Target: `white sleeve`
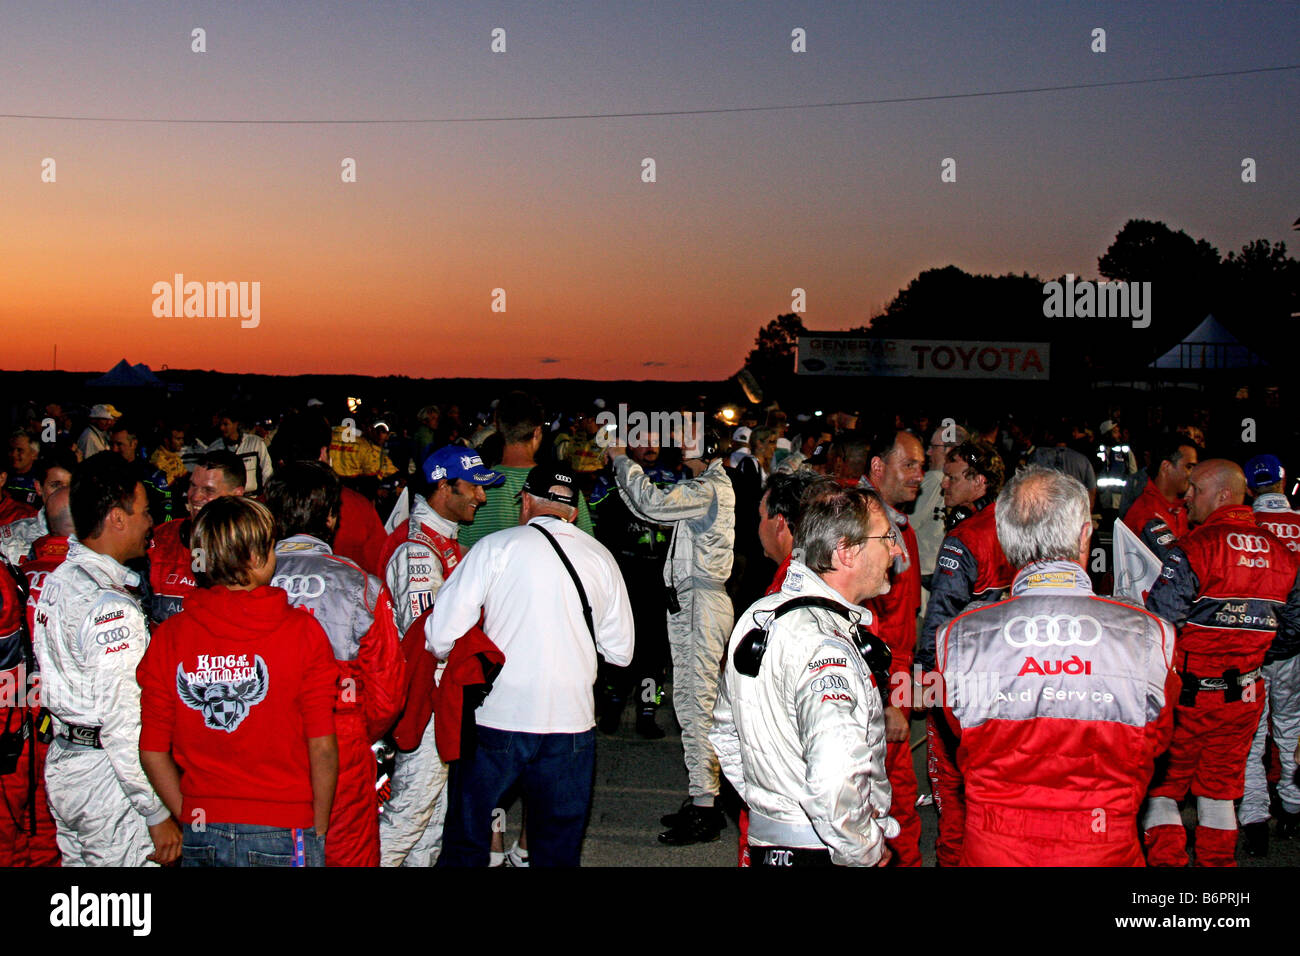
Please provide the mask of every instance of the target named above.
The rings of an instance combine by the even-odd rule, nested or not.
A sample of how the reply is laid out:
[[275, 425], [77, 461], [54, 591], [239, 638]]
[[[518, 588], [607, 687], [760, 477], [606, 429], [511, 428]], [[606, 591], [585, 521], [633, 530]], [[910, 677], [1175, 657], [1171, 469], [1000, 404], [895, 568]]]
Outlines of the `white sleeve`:
[[425, 647], [440, 660], [447, 660], [454, 643], [478, 622], [491, 581], [496, 576], [499, 548], [489, 545], [485, 547], [486, 537], [458, 564], [441, 588], [433, 611], [425, 621]]
[[645, 475], [641, 466], [626, 456], [621, 456], [614, 461], [616, 480], [624, 499], [634, 511], [652, 521], [669, 522], [699, 517], [706, 515], [716, 496], [710, 480], [700, 477], [678, 482], [666, 488], [660, 488]]
[[612, 556], [606, 552], [601, 563], [604, 580], [602, 591], [608, 596], [602, 616], [593, 622], [596, 629], [596, 643], [608, 663], [615, 666], [624, 667], [630, 665], [633, 656], [635, 637], [635, 625], [626, 585]]
[[732, 668], [724, 667], [718, 687], [718, 693], [713, 713], [713, 724], [708, 737], [718, 757], [721, 770], [742, 799], [746, 799], [744, 775], [737, 728], [735, 724], [729, 688], [730, 681], [736, 672]]

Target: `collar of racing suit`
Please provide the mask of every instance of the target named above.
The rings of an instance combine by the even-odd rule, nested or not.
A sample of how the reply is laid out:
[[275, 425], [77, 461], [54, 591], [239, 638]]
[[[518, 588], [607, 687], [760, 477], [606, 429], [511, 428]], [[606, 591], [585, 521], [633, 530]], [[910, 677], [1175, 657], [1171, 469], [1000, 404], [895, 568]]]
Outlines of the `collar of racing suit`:
[[1254, 511], [1288, 511], [1292, 510], [1289, 502], [1285, 495], [1277, 493], [1267, 493], [1257, 497], [1254, 503]]
[[107, 579], [112, 586], [118, 588], [137, 588], [141, 582], [139, 574], [126, 568], [110, 556], [95, 551], [85, 546], [74, 536], [69, 536], [68, 541], [69, 546], [66, 561], [84, 568], [94, 576], [101, 576]]
[[331, 546], [320, 539], [308, 534], [295, 534], [278, 542], [275, 547], [276, 553], [299, 553], [308, 552], [328, 554], [333, 554]]
[[413, 533], [419, 530], [421, 525], [425, 525], [443, 537], [451, 539], [457, 539], [459, 523], [441, 516], [429, 505], [427, 499], [420, 495], [413, 495], [412, 500], [412, 507], [410, 521], [410, 531]]
[[1234, 524], [1243, 524], [1251, 527], [1255, 526], [1254, 514], [1250, 507], [1243, 505], [1229, 505], [1221, 506], [1209, 515], [1201, 525], [1203, 527], [1219, 523]]
[[823, 597], [843, 605], [850, 613], [858, 618], [857, 623], [868, 628], [873, 622], [872, 612], [868, 609], [850, 602], [802, 562], [792, 557], [780, 592], [788, 598], [793, 598], [810, 596]]
[[1093, 593], [1091, 581], [1081, 565], [1073, 561], [1054, 560], [1031, 563], [1020, 570], [1013, 581], [1011, 592], [1012, 597], [1020, 597], [1031, 593], [1036, 595]]
[[899, 533], [900, 556], [894, 559], [892, 571], [896, 574], [902, 574], [910, 568], [911, 561], [909, 552], [902, 538], [902, 531], [908, 527], [908, 520], [906, 516], [891, 506], [869, 480], [868, 476], [864, 475], [859, 482], [858, 487], [876, 492], [884, 506], [887, 516]]

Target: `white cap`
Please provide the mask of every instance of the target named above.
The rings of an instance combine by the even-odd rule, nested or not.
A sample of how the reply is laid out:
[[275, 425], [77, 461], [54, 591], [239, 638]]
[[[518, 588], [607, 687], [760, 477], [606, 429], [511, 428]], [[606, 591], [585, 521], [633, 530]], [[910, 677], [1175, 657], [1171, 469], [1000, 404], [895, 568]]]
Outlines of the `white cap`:
[[751, 435], [751, 429], [744, 426], [740, 426], [734, 430], [731, 441], [747, 443], [750, 439]]
[[121, 417], [121, 413], [110, 404], [98, 404], [92, 407], [88, 416], [91, 419], [117, 419]]

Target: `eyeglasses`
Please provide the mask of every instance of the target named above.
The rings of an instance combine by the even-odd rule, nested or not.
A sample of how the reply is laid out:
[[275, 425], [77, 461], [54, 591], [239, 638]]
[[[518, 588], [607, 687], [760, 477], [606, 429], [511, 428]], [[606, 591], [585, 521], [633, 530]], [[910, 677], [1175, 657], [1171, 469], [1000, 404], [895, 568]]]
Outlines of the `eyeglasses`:
[[887, 545], [892, 548], [899, 545], [899, 535], [897, 529], [892, 529], [883, 535], [869, 535], [865, 536], [865, 540], [881, 539], [886, 541]]

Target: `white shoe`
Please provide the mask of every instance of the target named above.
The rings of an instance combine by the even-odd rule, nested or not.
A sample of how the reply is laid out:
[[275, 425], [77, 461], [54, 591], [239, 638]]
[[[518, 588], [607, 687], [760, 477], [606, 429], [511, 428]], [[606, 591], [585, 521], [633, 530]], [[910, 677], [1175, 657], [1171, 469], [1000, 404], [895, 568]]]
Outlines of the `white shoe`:
[[510, 867], [530, 867], [528, 851], [519, 847], [517, 840], [510, 850], [505, 855], [505, 866]]

